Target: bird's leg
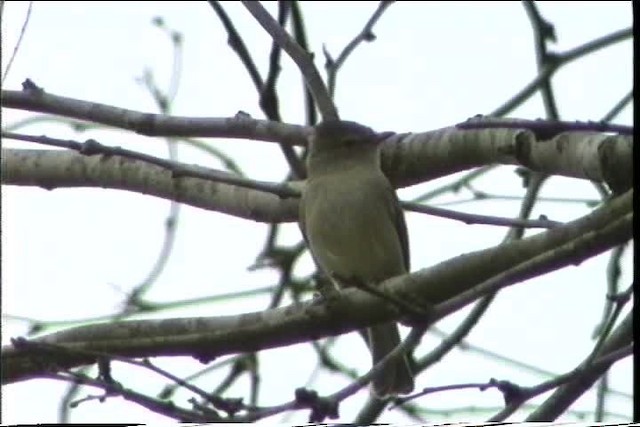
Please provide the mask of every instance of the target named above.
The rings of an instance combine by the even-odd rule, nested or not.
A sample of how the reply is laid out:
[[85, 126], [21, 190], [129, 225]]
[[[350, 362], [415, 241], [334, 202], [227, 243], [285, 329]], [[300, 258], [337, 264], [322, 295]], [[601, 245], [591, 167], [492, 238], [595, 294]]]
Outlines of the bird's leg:
[[314, 276], [315, 287], [317, 291], [313, 296], [313, 304], [321, 304], [329, 301], [333, 299], [339, 298], [339, 290], [333, 281], [323, 274], [319, 273]]

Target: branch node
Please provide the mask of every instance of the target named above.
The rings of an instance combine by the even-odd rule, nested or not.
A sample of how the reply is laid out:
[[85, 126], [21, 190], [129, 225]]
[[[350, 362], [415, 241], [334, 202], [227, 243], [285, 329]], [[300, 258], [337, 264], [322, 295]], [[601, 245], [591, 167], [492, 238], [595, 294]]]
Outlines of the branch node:
[[303, 388], [299, 388], [295, 390], [295, 400], [297, 404], [311, 409], [309, 422], [315, 423], [320, 422], [327, 418], [334, 419], [339, 418], [338, 403], [335, 399], [320, 397], [316, 391]]

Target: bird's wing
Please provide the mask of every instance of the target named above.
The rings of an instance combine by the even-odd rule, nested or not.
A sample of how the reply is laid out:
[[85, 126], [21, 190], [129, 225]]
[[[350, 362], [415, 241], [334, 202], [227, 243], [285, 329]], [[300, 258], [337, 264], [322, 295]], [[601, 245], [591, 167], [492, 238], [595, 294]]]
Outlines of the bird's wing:
[[404, 266], [405, 266], [407, 272], [410, 272], [410, 258], [408, 232], [403, 211], [396, 193], [390, 183], [389, 184], [386, 189], [387, 195], [391, 202], [387, 204], [389, 205], [391, 210], [390, 214], [399, 238], [403, 255]]
[[303, 188], [302, 194], [299, 200], [298, 217], [298, 224], [306, 244], [308, 248], [309, 244], [306, 234], [305, 229], [305, 211], [304, 206], [305, 192]]

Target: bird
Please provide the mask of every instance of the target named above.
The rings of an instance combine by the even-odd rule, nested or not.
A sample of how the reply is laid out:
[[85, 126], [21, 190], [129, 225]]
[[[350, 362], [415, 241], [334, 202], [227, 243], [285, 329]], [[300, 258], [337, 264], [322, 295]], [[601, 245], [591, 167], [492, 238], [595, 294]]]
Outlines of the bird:
[[[380, 164], [380, 143], [389, 133], [378, 134], [368, 127], [352, 121], [328, 120], [317, 124], [312, 131], [306, 162], [307, 180], [302, 193], [299, 210], [299, 227], [315, 262], [339, 289], [360, 284], [375, 285], [389, 278], [407, 273], [410, 269], [408, 234], [404, 214], [392, 185], [382, 171]], [[372, 391], [375, 396], [382, 398], [410, 393], [414, 387], [414, 381], [407, 355], [403, 354], [388, 363], [372, 380]], [[400, 343], [400, 335], [396, 322], [388, 322], [369, 327], [366, 334], [374, 366]]]

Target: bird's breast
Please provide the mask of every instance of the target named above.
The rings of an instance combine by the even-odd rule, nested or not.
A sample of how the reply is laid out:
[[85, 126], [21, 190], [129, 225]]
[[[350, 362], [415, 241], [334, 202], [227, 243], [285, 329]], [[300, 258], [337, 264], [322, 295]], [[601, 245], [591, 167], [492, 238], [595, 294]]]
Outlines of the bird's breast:
[[388, 184], [383, 176], [373, 176], [353, 183], [338, 176], [316, 180], [310, 180], [305, 190], [303, 207], [304, 211], [306, 237], [314, 257], [324, 271], [329, 275], [365, 281], [378, 281], [403, 273], [404, 267], [401, 245], [394, 221], [390, 214], [393, 210], [387, 205], [390, 201], [384, 186]]

